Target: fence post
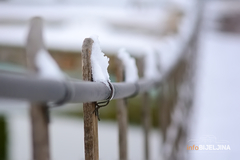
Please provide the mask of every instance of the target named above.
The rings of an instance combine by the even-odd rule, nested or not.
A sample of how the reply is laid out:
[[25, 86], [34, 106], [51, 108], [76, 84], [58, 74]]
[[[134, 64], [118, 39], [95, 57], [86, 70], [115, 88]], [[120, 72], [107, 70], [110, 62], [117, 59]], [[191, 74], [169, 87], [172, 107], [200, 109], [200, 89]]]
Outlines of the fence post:
[[[158, 98], [158, 119], [160, 131], [160, 135], [162, 136], [163, 140], [164, 143], [166, 139], [166, 133], [167, 127], [170, 122], [169, 121], [170, 117], [170, 113], [169, 98], [169, 87], [167, 82], [165, 82], [161, 87], [161, 91]], [[162, 141], [161, 142], [162, 144]]]
[[[151, 126], [151, 109], [150, 104], [149, 93], [147, 92], [142, 95], [143, 100], [142, 101], [142, 121], [144, 136], [144, 148], [145, 160], [149, 160], [150, 159], [149, 152], [149, 134]], [[144, 57], [142, 57], [138, 59], [138, 65], [139, 75], [142, 77], [144, 74], [143, 69], [144, 71]]]
[[[84, 134], [85, 154], [85, 160], [97, 160], [99, 159], [98, 146], [98, 120], [94, 113], [96, 106], [95, 102], [90, 102], [92, 103], [83, 103], [84, 124]], [[94, 41], [90, 38], [86, 38], [83, 43], [82, 48], [82, 72], [83, 80], [86, 81], [93, 81], [92, 76], [91, 58], [92, 50], [92, 45]]]
[[[127, 127], [128, 123], [127, 110], [126, 99], [118, 99], [117, 102], [117, 110], [118, 126], [119, 144], [119, 160], [127, 160]], [[116, 57], [116, 62], [118, 67], [117, 68], [117, 82], [122, 82], [124, 79], [124, 74], [123, 76], [124, 71], [122, 62], [117, 58]]]
[[[50, 159], [49, 146], [49, 127], [48, 129], [49, 119], [48, 106], [44, 103], [31, 103], [30, 110], [30, 115], [32, 130], [33, 160], [48, 160]], [[28, 35], [26, 47], [26, 52], [27, 68], [34, 72], [37, 72], [38, 70], [35, 64], [35, 59], [37, 52], [41, 49], [45, 48], [44, 45], [42, 32], [43, 28], [43, 22], [41, 18], [39, 17], [34, 17], [31, 21], [29, 34]]]
[[148, 92], [147, 92], [143, 94], [143, 100], [142, 113], [144, 134], [144, 148], [145, 156], [145, 160], [149, 160], [150, 159], [149, 152], [149, 134], [151, 126], [151, 115], [150, 117], [151, 111], [151, 107], [149, 103], [150, 103], [149, 94]]

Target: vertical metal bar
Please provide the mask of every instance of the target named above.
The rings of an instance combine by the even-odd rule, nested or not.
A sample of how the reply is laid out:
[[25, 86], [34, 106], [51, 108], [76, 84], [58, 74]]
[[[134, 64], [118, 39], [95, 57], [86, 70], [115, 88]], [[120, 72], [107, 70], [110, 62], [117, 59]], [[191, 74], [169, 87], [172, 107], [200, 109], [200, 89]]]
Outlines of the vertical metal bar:
[[[30, 111], [30, 115], [32, 128], [32, 135], [33, 159], [36, 160], [49, 160], [50, 158], [49, 143], [49, 130], [48, 126], [49, 122], [49, 116], [48, 109], [46, 103], [31, 103]], [[28, 69], [33, 70], [31, 71], [37, 72], [38, 70], [35, 64], [35, 59], [36, 55], [39, 50], [44, 48], [43, 37], [42, 33], [43, 27], [43, 22], [41, 18], [39, 17], [34, 17], [31, 21], [30, 31], [29, 32], [26, 47], [26, 53], [27, 65]]]
[[[95, 117], [94, 111], [97, 105], [93, 102], [89, 103], [83, 103], [84, 123], [84, 134], [85, 154], [85, 160], [97, 160], [99, 159], [98, 142], [98, 120], [96, 115]], [[92, 81], [92, 74], [91, 59], [92, 49], [92, 45], [94, 41], [90, 38], [86, 38], [83, 43], [82, 50], [82, 70], [83, 80], [88, 81]]]
[[[118, 99], [117, 102], [117, 109], [118, 127], [119, 145], [119, 159], [122, 160], [127, 160], [127, 125], [128, 121], [127, 112], [127, 108], [126, 99]], [[116, 57], [116, 62], [118, 67], [117, 68], [117, 82], [122, 82], [124, 79], [124, 74], [123, 76], [124, 71], [122, 62], [117, 58]]]

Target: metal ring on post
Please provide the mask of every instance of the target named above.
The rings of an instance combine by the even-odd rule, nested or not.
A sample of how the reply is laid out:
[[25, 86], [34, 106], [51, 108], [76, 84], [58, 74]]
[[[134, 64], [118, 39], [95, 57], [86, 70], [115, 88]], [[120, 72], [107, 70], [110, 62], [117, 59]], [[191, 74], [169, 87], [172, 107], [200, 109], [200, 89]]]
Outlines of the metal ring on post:
[[96, 106], [97, 106], [95, 110], [92, 112], [97, 116], [99, 121], [100, 121], [100, 119], [98, 111], [101, 107], [104, 107], [108, 105], [110, 101], [114, 98], [114, 94], [115, 90], [113, 84], [108, 81], [109, 86], [111, 91], [110, 96], [105, 100], [100, 102], [96, 102]]
[[63, 98], [55, 102], [50, 102], [48, 103], [49, 107], [55, 107], [60, 106], [70, 101], [72, 97], [73, 93], [73, 88], [70, 82], [68, 83], [65, 81], [63, 81], [63, 85], [65, 89], [65, 93]]
[[100, 108], [108, 105], [110, 101], [114, 98], [114, 94], [115, 90], [114, 87], [111, 82], [108, 81], [109, 86], [111, 91], [110, 96], [105, 100], [101, 102], [96, 102], [99, 109]]
[[109, 97], [109, 100], [112, 100], [114, 98], [115, 90], [115, 89], [111, 82], [108, 82], [109, 85], [111, 90], [111, 93]]

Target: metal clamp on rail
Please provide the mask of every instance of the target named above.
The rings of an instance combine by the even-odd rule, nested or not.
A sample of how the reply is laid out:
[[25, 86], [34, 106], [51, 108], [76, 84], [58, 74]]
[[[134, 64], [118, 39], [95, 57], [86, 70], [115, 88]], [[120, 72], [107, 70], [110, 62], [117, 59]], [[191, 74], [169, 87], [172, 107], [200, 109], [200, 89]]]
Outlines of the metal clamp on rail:
[[55, 107], [60, 106], [70, 101], [72, 98], [74, 92], [73, 85], [72, 87], [70, 80], [69, 82], [65, 81], [63, 81], [63, 85], [65, 89], [65, 90], [64, 94], [65, 93], [63, 98], [55, 102], [49, 102], [48, 105], [50, 107]]
[[98, 110], [102, 107], [104, 107], [108, 105], [109, 103], [114, 97], [115, 90], [114, 87], [111, 82], [108, 81], [109, 86], [111, 91], [110, 96], [105, 100], [100, 102], [96, 102], [96, 108], [93, 113], [95, 113], [95, 114], [98, 118], [99, 122], [100, 120], [99, 114]]

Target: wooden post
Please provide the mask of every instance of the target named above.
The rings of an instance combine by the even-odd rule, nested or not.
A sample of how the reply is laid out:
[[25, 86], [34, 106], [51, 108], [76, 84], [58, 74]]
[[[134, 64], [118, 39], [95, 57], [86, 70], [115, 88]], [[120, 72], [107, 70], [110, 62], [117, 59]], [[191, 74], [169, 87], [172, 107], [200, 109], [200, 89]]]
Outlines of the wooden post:
[[[50, 158], [49, 145], [49, 130], [48, 126], [49, 122], [49, 116], [48, 109], [46, 103], [31, 103], [30, 112], [31, 123], [32, 129], [32, 134], [33, 160], [49, 160]], [[36, 66], [35, 63], [35, 59], [37, 52], [41, 49], [45, 48], [44, 46], [42, 33], [43, 23], [41, 18], [37, 17], [36, 17], [31, 20], [31, 24], [29, 33], [26, 46], [26, 52], [27, 66], [31, 71], [36, 72], [38, 71]]]
[[[117, 101], [117, 110], [118, 126], [119, 144], [119, 160], [127, 160], [127, 127], [128, 123], [127, 110], [126, 99], [120, 99], [118, 100]], [[122, 62], [117, 58], [116, 57], [117, 65], [118, 65], [117, 70], [117, 82], [122, 82], [124, 79], [123, 71], [124, 73], [124, 71]]]
[[[96, 115], [95, 117], [94, 111], [96, 107], [95, 101], [90, 103], [83, 103], [84, 124], [84, 134], [85, 154], [85, 160], [99, 160], [98, 145], [98, 119]], [[91, 61], [92, 45], [94, 41], [90, 38], [86, 38], [83, 43], [82, 48], [82, 72], [83, 80], [88, 81], [92, 81], [92, 72]]]
[[[170, 117], [171, 115], [169, 103], [169, 96], [168, 83], [165, 82], [162, 86], [161, 91], [158, 98], [158, 119], [160, 131], [160, 135], [164, 136], [163, 137], [163, 142], [167, 141], [166, 140], [166, 133], [167, 127], [170, 123]], [[161, 143], [162, 145], [162, 141], [161, 139]]]
[[[144, 148], [145, 160], [149, 160], [150, 159], [149, 152], [149, 135], [151, 127], [151, 108], [150, 104], [149, 93], [147, 92], [142, 95], [143, 99], [142, 112], [142, 122], [144, 134]], [[144, 71], [144, 57], [138, 59], [138, 63], [137, 63], [140, 76], [142, 77], [144, 74], [143, 69]]]
[[142, 114], [142, 118], [144, 133], [144, 148], [145, 156], [145, 160], [149, 160], [150, 159], [149, 152], [149, 135], [151, 127], [151, 108], [150, 104], [149, 93], [147, 92], [143, 94], [143, 99]]

